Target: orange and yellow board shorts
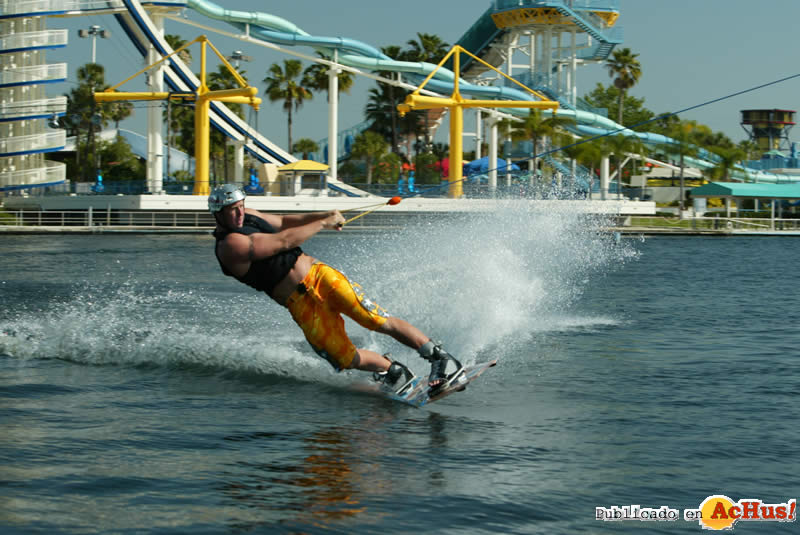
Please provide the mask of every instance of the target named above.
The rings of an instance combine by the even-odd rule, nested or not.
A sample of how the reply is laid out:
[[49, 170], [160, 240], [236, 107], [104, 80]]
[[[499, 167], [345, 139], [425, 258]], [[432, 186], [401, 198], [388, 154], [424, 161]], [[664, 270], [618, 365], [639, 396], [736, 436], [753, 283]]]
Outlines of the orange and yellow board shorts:
[[389, 316], [385, 310], [365, 296], [361, 286], [348, 280], [342, 273], [324, 263], [314, 263], [298, 287], [289, 298], [286, 304], [294, 320], [301, 328], [306, 338], [316, 353], [332, 364], [337, 371], [350, 368], [356, 353], [356, 347], [346, 334], [344, 320], [342, 315], [346, 315], [365, 328], [376, 331], [386, 322]]

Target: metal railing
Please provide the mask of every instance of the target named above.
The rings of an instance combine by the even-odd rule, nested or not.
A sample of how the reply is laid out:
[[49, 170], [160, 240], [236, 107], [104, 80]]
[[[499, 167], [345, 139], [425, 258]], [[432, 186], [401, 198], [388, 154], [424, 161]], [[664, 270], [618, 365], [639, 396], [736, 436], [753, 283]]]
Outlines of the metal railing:
[[754, 231], [795, 231], [800, 230], [800, 219], [772, 218], [747, 218], [695, 217], [690, 220], [693, 224], [693, 228], [707, 228], [723, 230]]
[[11, 50], [31, 49], [47, 47], [66, 46], [68, 39], [68, 30], [55, 29], [41, 31], [17, 33], [0, 38], [0, 51], [5, 52]]
[[0, 218], [0, 225], [20, 227], [87, 227], [129, 229], [134, 228], [155, 229], [190, 230], [212, 230], [216, 224], [212, 215], [207, 212], [132, 211], [106, 210], [95, 210], [91, 208], [87, 210], [71, 210], [41, 211], [19, 210], [3, 212]]
[[65, 146], [66, 142], [66, 132], [63, 130], [16, 137], [0, 140], [0, 156], [33, 152], [59, 148]]
[[681, 219], [674, 219], [662, 217], [644, 217], [632, 217], [632, 226], [641, 227], [657, 231], [708, 231], [722, 233], [738, 232], [743, 233], [751, 232], [758, 233], [787, 231], [795, 233], [800, 231], [800, 218], [765, 218], [719, 217], [710, 217], [700, 216]]
[[[113, 9], [124, 9], [126, 5], [120, 0], [0, 0], [0, 15], [40, 15], [44, 13], [56, 13]], [[184, 6], [186, 2], [182, 0], [159, 0], [159, 5], [166, 5], [173, 4], [177, 6]], [[149, 3], [145, 0], [143, 4]]]
[[33, 116], [57, 113], [65, 113], [67, 105], [67, 96], [56, 97], [31, 101], [5, 103], [0, 104], [0, 119], [8, 120], [15, 118], [23, 119]]
[[558, 3], [574, 9], [584, 9], [589, 10], [593, 9], [602, 10], [610, 10], [619, 11], [620, 0], [558, 0], [554, 1], [530, 0], [494, 0], [492, 3], [495, 9], [508, 9], [516, 7], [537, 7], [543, 4], [548, 5]]
[[20, 84], [62, 80], [67, 78], [67, 63], [57, 63], [59, 64], [40, 65], [25, 67], [19, 67], [0, 71], [0, 85]]
[[35, 184], [50, 184], [64, 181], [66, 177], [66, 165], [60, 162], [46, 161], [44, 167], [5, 172], [0, 173], [0, 187], [5, 186]]

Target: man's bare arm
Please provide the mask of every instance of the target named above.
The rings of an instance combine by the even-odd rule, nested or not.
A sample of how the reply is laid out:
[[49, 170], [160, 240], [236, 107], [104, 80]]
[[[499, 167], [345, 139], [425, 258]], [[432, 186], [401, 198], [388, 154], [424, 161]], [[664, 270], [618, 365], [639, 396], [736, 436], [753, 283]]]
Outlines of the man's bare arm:
[[[302, 225], [291, 227], [273, 234], [265, 233], [259, 233], [247, 235], [232, 233], [225, 238], [220, 253], [226, 264], [243, 264], [269, 257], [281, 252], [297, 247], [323, 229], [333, 230], [341, 228], [344, 219], [337, 210], [323, 218], [311, 218], [312, 220]], [[272, 224], [269, 218], [270, 214], [257, 214]]]
[[330, 217], [339, 212], [335, 210], [324, 212], [317, 212], [294, 214], [276, 215], [278, 214], [263, 213], [251, 208], [246, 208], [244, 212], [259, 217], [265, 220], [278, 231], [284, 230], [301, 226]]

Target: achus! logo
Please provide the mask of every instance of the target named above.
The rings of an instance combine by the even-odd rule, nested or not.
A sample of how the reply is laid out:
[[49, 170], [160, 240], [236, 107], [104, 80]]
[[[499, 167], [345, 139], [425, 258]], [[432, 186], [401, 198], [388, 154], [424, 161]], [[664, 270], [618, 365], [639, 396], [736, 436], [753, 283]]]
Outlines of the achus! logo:
[[736, 523], [742, 521], [753, 521], [792, 522], [796, 521], [796, 499], [791, 499], [784, 503], [772, 504], [766, 504], [757, 499], [742, 499], [736, 502], [724, 495], [713, 495], [705, 499], [700, 505], [699, 509], [692, 511], [688, 510], [684, 511], [684, 518], [688, 519], [692, 517], [696, 518], [703, 529], [714, 530], [732, 530]]

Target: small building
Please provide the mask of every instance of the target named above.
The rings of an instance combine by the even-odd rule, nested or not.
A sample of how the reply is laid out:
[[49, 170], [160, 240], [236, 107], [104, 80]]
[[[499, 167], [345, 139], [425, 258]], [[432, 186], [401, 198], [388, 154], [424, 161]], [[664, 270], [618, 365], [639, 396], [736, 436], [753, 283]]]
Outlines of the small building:
[[[740, 200], [750, 199], [769, 202], [770, 206], [772, 224], [774, 228], [776, 201], [800, 201], [800, 183], [782, 184], [742, 183], [711, 182], [705, 185], [695, 188], [691, 192], [692, 198], [720, 198], [725, 201], [726, 211], [726, 216], [730, 217], [732, 203], [738, 204]], [[778, 217], [782, 216], [783, 203], [777, 203], [779, 212]]]
[[328, 165], [309, 160], [299, 160], [277, 168], [277, 179], [264, 184], [266, 188], [272, 195], [289, 196], [328, 196], [327, 177]]

